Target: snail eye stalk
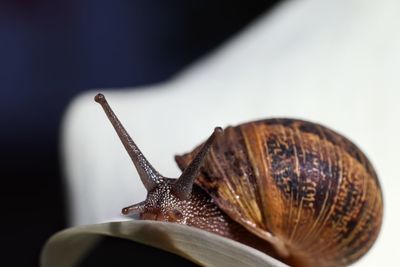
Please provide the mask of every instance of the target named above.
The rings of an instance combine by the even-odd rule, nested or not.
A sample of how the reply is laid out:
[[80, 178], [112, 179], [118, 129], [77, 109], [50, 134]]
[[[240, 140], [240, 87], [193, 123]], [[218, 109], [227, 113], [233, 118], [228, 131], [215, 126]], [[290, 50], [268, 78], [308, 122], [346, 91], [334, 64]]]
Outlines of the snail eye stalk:
[[191, 194], [194, 181], [197, 176], [201, 166], [211, 147], [216, 137], [222, 135], [223, 131], [222, 127], [216, 127], [211, 135], [204, 144], [200, 150], [196, 155], [190, 164], [188, 165], [179, 178], [173, 185], [173, 192], [179, 199], [184, 200], [189, 198]]
[[147, 191], [151, 190], [164, 179], [153, 167], [147, 160], [134, 142], [117, 117], [112, 110], [103, 94], [97, 94], [95, 97], [95, 101], [101, 105], [114, 128], [131, 159], [132, 160]]

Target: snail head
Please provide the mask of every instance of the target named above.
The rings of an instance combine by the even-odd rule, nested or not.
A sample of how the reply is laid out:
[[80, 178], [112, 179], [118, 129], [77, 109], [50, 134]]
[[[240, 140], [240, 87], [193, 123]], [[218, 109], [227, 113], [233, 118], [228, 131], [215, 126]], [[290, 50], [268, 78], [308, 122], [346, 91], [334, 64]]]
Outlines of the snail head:
[[136, 204], [123, 208], [121, 212], [125, 215], [139, 214], [141, 219], [177, 222], [183, 223], [187, 217], [186, 214], [190, 207], [194, 181], [198, 174], [201, 166], [216, 137], [222, 134], [222, 128], [216, 127], [211, 135], [191, 162], [178, 179], [167, 178], [158, 173], [143, 155], [123, 126], [111, 108], [102, 94], [97, 94], [95, 99], [103, 108], [135, 166], [142, 182], [148, 192], [146, 200]]

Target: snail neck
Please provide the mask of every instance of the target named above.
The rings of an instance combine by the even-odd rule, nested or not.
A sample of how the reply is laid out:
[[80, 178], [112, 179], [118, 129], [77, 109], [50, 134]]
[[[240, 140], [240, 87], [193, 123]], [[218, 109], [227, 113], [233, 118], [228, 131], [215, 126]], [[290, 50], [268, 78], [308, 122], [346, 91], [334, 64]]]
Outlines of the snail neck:
[[231, 219], [219, 208], [211, 197], [202, 189], [198, 186], [194, 185], [191, 197], [188, 201], [186, 208], [187, 212], [184, 213], [188, 215], [184, 221], [184, 224], [198, 228], [210, 232], [229, 238], [233, 239], [234, 235], [233, 231], [237, 223], [236, 223]]

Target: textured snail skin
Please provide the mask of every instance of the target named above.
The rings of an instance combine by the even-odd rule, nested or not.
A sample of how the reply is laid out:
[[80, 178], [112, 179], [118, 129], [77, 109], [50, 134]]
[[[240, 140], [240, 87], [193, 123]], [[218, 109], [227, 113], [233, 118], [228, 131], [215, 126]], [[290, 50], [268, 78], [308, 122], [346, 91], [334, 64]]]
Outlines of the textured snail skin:
[[[293, 265], [310, 266], [343, 266], [353, 263], [368, 251], [378, 236], [382, 220], [383, 210], [382, 193], [377, 176], [371, 164], [364, 154], [351, 142], [339, 134], [320, 125], [304, 121], [287, 119], [271, 119], [243, 124], [236, 127], [229, 127], [224, 130], [224, 135], [215, 140], [212, 148], [206, 157], [199, 176], [194, 182], [206, 191], [220, 208], [232, 219], [243, 226], [251, 233], [263, 239], [271, 235], [282, 243], [289, 253], [290, 260], [285, 261]], [[182, 156], [177, 156], [176, 160], [181, 169], [185, 169], [201, 146]]]
[[226, 237], [237, 241], [258, 249], [276, 258], [286, 261], [291, 259], [282, 258], [276, 251], [272, 244], [265, 240], [254, 235], [240, 224], [236, 222], [217, 206], [212, 198], [202, 189], [198, 185], [194, 185], [190, 198], [183, 201], [172, 193], [175, 179], [168, 179], [149, 192], [142, 210], [139, 215], [141, 220], [151, 220], [166, 221], [174, 223], [183, 224], [194, 227]]

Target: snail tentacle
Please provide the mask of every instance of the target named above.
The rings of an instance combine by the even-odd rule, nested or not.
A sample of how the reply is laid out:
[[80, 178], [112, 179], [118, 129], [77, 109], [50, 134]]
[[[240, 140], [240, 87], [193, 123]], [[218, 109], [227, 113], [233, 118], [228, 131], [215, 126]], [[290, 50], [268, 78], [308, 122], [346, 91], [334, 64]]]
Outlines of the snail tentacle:
[[184, 170], [181, 175], [178, 179], [174, 184], [173, 188], [173, 192], [179, 199], [184, 200], [189, 198], [191, 194], [194, 181], [197, 176], [201, 166], [215, 139], [215, 138], [223, 133], [223, 129], [217, 126], [211, 136], [207, 140], [191, 162]]
[[142, 202], [123, 208], [121, 212], [124, 215], [129, 216], [127, 215], [132, 215], [140, 213], [144, 210], [145, 205], [145, 201], [142, 201]]
[[145, 187], [149, 191], [151, 190], [158, 184], [163, 180], [163, 176], [160, 175], [147, 160], [132, 139], [119, 120], [112, 110], [103, 94], [97, 94], [94, 100], [101, 105], [119, 137], [134, 164]]

